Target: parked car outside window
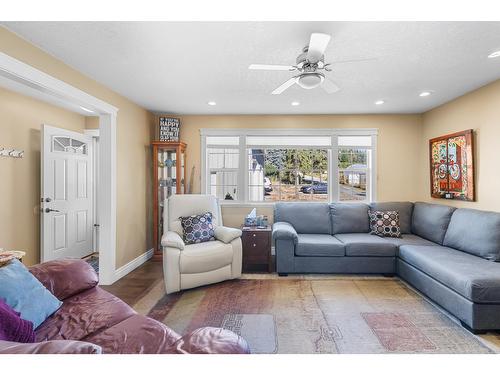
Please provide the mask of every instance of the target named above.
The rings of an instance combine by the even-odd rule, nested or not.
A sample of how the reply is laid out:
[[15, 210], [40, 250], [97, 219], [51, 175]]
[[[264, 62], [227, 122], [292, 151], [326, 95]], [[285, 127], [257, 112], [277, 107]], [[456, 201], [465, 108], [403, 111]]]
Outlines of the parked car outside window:
[[319, 182], [311, 185], [305, 185], [300, 188], [301, 193], [314, 194], [327, 194], [328, 192], [328, 188], [327, 183], [323, 182]]

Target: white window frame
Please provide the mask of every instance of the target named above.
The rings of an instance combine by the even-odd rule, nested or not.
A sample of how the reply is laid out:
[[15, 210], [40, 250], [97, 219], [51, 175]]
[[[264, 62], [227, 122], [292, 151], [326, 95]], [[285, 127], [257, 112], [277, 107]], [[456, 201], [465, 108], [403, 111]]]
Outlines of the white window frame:
[[[341, 129], [330, 128], [324, 129], [213, 129], [200, 128], [201, 148], [201, 193], [205, 194], [210, 191], [208, 173], [207, 148], [239, 148], [238, 195], [238, 200], [231, 201], [221, 200], [222, 205], [237, 205], [260, 206], [272, 205], [276, 202], [267, 201], [257, 202], [248, 200], [248, 173], [244, 173], [248, 170], [246, 155], [248, 148], [256, 148], [260, 146], [246, 144], [246, 136], [331, 136], [331, 146], [298, 146], [266, 145], [261, 147], [266, 149], [279, 148], [318, 148], [328, 150], [328, 202], [339, 202], [339, 170], [337, 157], [339, 149], [351, 148], [356, 149], [371, 149], [371, 163], [367, 167], [367, 193], [366, 200], [360, 201], [341, 201], [347, 203], [377, 201], [377, 150], [378, 128]], [[371, 136], [371, 146], [338, 146], [338, 136]], [[227, 137], [239, 136], [239, 145], [207, 145], [206, 138], [214, 136]]]

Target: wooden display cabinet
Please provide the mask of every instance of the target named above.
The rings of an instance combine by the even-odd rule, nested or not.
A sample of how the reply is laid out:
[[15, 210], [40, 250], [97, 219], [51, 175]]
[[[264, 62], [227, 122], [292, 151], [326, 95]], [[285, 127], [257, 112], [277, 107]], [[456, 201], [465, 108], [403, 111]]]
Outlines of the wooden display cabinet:
[[186, 159], [185, 152], [187, 145], [182, 142], [164, 142], [152, 141], [153, 161], [153, 186], [154, 184], [153, 224], [154, 259], [162, 259], [161, 238], [163, 234], [163, 209], [165, 199], [175, 194], [186, 194]]

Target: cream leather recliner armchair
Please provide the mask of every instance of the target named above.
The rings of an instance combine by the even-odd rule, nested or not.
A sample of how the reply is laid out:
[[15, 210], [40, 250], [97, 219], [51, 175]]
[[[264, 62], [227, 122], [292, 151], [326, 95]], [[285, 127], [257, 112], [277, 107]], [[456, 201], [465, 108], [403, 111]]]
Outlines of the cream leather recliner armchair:
[[[161, 242], [163, 250], [163, 268], [167, 294], [187, 289], [240, 277], [242, 266], [242, 255], [241, 230], [223, 226], [220, 206], [217, 198], [210, 195], [189, 195], [173, 195], [164, 202], [163, 218], [164, 222], [164, 231]], [[183, 238], [183, 229], [179, 217], [201, 214], [207, 212], [212, 212], [216, 240], [197, 244], [185, 245]]]

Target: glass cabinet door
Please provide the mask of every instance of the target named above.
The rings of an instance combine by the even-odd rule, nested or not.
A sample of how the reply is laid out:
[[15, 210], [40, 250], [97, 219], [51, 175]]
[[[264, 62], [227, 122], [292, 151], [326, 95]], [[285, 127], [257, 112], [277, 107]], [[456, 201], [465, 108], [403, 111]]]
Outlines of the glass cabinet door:
[[184, 152], [182, 151], [179, 156], [180, 156], [180, 192], [181, 194], [185, 194], [186, 193], [185, 188], [185, 174], [184, 176], [185, 170], [185, 161]]
[[186, 193], [185, 184], [185, 160], [184, 147], [176, 146], [167, 146], [162, 145], [156, 147], [155, 161], [157, 178], [156, 185], [155, 222], [155, 241], [156, 251], [161, 251], [161, 238], [164, 231], [163, 215], [164, 203], [166, 199], [173, 195]]

